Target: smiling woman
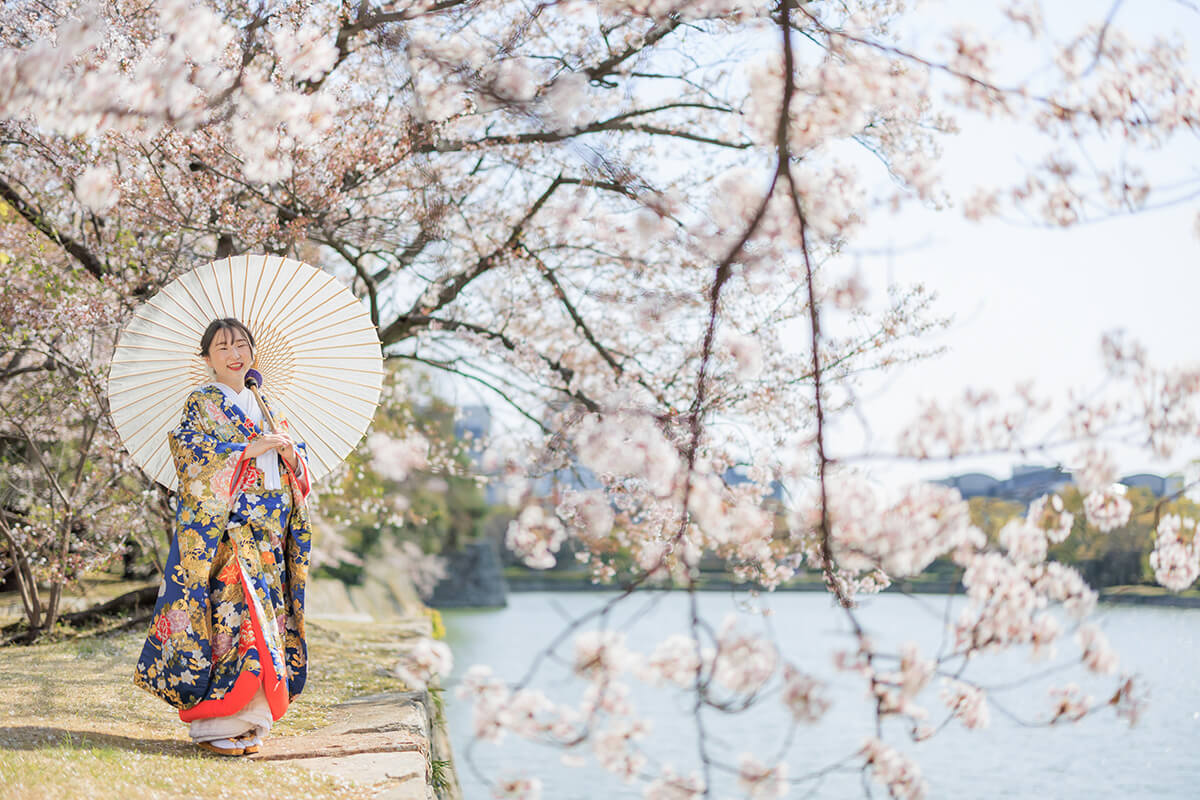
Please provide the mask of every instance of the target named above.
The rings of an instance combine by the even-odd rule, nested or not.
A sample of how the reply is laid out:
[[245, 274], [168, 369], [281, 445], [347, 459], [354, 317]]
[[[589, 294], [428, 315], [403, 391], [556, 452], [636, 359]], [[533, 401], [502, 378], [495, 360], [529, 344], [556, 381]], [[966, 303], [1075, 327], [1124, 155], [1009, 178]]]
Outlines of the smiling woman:
[[245, 386], [246, 373], [254, 363], [255, 346], [252, 332], [236, 318], [214, 319], [201, 338], [200, 353], [216, 378], [193, 391], [186, 399], [180, 424], [168, 435], [179, 482], [177, 525], [151, 625], [133, 681], [179, 709], [180, 720], [190, 723], [190, 736], [204, 751], [233, 756], [257, 752], [263, 737], [304, 687], [307, 663], [304, 620], [304, 592], [308, 568], [311, 531], [305, 501], [311, 486], [302, 446], [292, 440], [282, 419], [272, 431], [273, 416], [265, 399]]

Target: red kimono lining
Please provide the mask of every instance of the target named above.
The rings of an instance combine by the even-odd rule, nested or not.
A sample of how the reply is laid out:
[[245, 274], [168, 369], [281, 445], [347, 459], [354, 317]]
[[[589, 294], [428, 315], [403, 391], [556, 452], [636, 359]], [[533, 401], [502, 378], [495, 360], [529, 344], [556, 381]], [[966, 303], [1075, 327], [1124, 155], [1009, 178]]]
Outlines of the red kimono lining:
[[[292, 486], [298, 490], [300, 495], [300, 501], [304, 502], [311, 490], [311, 484], [309, 478], [309, 471], [302, 457], [297, 452], [297, 461], [302, 467], [301, 473], [302, 483], [295, 472], [284, 459], [279, 459], [292, 480]], [[244, 449], [231, 479], [230, 488], [231, 506], [236, 498], [240, 485], [247, 476], [247, 469], [250, 459], [246, 458]]]
[[[251, 589], [245, 577], [245, 571], [240, 562], [240, 557], [235, 550], [233, 557], [239, 560], [238, 578], [242, 585], [250, 622], [254, 634], [261, 670], [259, 676], [246, 670], [239, 675], [234, 685], [223, 697], [204, 701], [188, 709], [180, 709], [179, 716], [182, 722], [190, 722], [197, 719], [227, 716], [235, 714], [246, 706], [253, 698], [259, 684], [263, 686], [273, 719], [277, 720], [285, 714], [289, 704], [289, 690], [286, 682], [278, 677], [264, 636]], [[286, 659], [286, 649], [280, 655]]]

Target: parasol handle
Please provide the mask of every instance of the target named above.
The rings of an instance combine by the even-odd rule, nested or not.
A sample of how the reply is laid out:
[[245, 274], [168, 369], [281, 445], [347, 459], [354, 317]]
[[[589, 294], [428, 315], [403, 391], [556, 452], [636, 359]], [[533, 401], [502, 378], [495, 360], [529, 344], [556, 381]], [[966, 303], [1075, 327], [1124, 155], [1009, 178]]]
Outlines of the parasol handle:
[[260, 395], [258, 389], [262, 382], [261, 374], [256, 370], [252, 369], [247, 372], [245, 379], [245, 385], [250, 389], [256, 400], [263, 414], [264, 421], [268, 422], [269, 432], [274, 433], [278, 432], [278, 426], [273, 416]]

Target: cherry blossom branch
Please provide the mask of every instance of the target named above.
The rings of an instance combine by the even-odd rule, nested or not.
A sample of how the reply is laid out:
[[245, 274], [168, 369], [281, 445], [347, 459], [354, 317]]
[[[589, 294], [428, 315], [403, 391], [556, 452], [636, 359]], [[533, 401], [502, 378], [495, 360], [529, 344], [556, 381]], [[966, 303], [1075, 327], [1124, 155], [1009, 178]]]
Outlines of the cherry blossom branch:
[[[517, 342], [505, 334], [477, 325], [463, 321], [434, 317], [427, 315], [402, 315], [398, 320], [403, 319], [413, 331], [420, 329], [435, 330], [441, 329], [467, 331], [499, 342], [507, 349], [514, 352], [522, 349]], [[558, 389], [590, 411], [600, 410], [597, 402], [570, 387], [575, 372], [557, 359], [553, 359], [538, 352], [537, 357], [562, 379], [562, 384]]]
[[512, 408], [534, 424], [545, 433], [551, 432], [544, 421], [535, 416], [503, 390], [478, 375], [460, 369], [447, 362], [413, 354], [393, 353], [384, 357], [388, 359], [400, 359], [407, 360], [428, 365], [449, 374], [454, 374], [479, 383], [487, 388], [507, 403]]
[[68, 253], [96, 278], [103, 278], [109, 271], [108, 265], [80, 242], [59, 230], [50, 223], [44, 213], [35, 208], [20, 195], [3, 176], [0, 176], [0, 197], [31, 225], [49, 239], [58, 245]]
[[385, 347], [410, 335], [412, 328], [411, 319], [439, 310], [454, 301], [462, 290], [474, 280], [497, 266], [502, 255], [512, 252], [516, 247], [524, 228], [564, 182], [561, 175], [553, 180], [510, 231], [504, 243], [479, 259], [472, 267], [453, 276], [443, 284], [439, 291], [428, 300], [418, 300], [408, 314], [401, 315], [381, 332], [381, 339]]
[[[618, 377], [624, 377], [626, 373], [624, 368], [607, 348], [597, 338], [568, 297], [565, 290], [553, 271], [541, 258], [522, 243], [521, 248], [538, 267], [540, 273], [553, 288], [556, 297], [585, 339], [609, 366]], [[640, 375], [634, 374], [633, 379], [656, 399], [668, 413], [671, 409], [671, 404], [658, 390], [653, 387]]]
[[641, 42], [636, 45], [632, 44], [620, 53], [616, 53], [584, 70], [583, 71], [591, 81], [597, 81], [606, 86], [614, 86], [613, 82], [604, 80], [607, 76], [611, 75], [616, 68], [645, 49], [654, 45], [666, 37], [683, 24], [683, 20], [677, 16], [672, 16], [654, 27], [646, 33]]

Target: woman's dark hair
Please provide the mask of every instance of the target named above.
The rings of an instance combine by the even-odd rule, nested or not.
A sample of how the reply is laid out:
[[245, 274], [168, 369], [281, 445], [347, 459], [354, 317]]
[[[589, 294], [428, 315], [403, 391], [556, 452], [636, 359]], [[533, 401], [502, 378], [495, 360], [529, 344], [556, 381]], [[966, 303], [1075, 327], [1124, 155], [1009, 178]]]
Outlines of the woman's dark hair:
[[201, 339], [199, 356], [207, 356], [216, 334], [221, 331], [230, 331], [231, 340], [238, 331], [246, 336], [253, 354], [255, 347], [255, 343], [253, 335], [247, 327], [242, 322], [235, 318], [223, 318], [213, 320], [206, 329]]

